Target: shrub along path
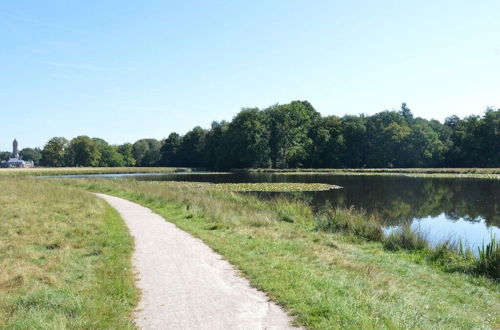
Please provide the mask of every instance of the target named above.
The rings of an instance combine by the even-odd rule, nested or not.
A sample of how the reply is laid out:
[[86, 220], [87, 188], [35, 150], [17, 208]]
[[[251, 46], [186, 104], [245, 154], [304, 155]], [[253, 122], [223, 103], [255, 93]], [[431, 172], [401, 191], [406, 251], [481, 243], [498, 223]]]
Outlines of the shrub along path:
[[133, 256], [133, 263], [138, 273], [138, 287], [143, 291], [135, 317], [137, 325], [143, 329], [157, 329], [166, 327], [180, 329], [292, 329], [290, 317], [277, 305], [269, 301], [265, 294], [250, 286], [247, 280], [239, 277], [233, 267], [201, 241], [181, 230], [147, 208], [123, 199], [103, 194], [96, 194], [104, 199], [120, 213], [135, 239], [135, 250]]

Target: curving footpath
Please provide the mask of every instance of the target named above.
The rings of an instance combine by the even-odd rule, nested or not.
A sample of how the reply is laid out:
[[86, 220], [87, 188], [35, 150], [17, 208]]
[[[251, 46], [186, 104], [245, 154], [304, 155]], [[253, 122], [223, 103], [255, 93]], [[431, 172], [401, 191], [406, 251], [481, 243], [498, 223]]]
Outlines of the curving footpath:
[[103, 194], [95, 194], [105, 200], [120, 213], [135, 240], [135, 250], [133, 254], [133, 264], [137, 273], [137, 285], [142, 292], [138, 308], [134, 315], [136, 325], [141, 329], [292, 329], [290, 317], [278, 306], [267, 298], [265, 294], [250, 286], [249, 282], [238, 275], [234, 268], [200, 240], [179, 229], [149, 209], [127, 200]]

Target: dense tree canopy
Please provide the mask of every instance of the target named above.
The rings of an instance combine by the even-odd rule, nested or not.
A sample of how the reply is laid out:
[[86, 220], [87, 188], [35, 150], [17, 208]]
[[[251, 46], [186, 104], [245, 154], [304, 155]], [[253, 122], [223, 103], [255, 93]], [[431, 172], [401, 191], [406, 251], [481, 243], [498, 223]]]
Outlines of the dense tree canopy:
[[[53, 137], [41, 150], [26, 148], [20, 152], [24, 158], [46, 166], [179, 166], [203, 168], [220, 170], [234, 168], [270, 167], [281, 168], [308, 167], [323, 168], [394, 167], [500, 167], [500, 110], [487, 109], [483, 116], [470, 116], [462, 119], [452, 115], [442, 123], [436, 120], [430, 120], [414, 117], [409, 107], [403, 103], [399, 111], [383, 111], [370, 116], [364, 115], [329, 116], [323, 117], [306, 101], [294, 101], [288, 104], [275, 105], [265, 109], [244, 108], [229, 122], [213, 122], [209, 130], [197, 126], [183, 135], [173, 132], [165, 140], [141, 139], [132, 144], [111, 145], [102, 139], [79, 136], [69, 141], [60, 137]], [[8, 158], [9, 152], [0, 153], [0, 158]]]
[[37, 166], [40, 164], [40, 161], [42, 157], [41, 149], [39, 148], [23, 148], [19, 153], [21, 159], [29, 161], [33, 161], [34, 165]]
[[66, 157], [65, 155], [69, 144], [68, 140], [62, 137], [55, 137], [50, 139], [44, 147], [42, 153], [41, 164], [45, 166], [56, 167], [60, 167], [66, 165], [65, 161]]
[[195, 128], [184, 136], [172, 132], [162, 147], [162, 164], [170, 166], [186, 166], [219, 169], [259, 167], [290, 168], [301, 167], [336, 168], [379, 167], [500, 167], [500, 110], [488, 109], [483, 117], [473, 116], [461, 119], [453, 115], [442, 124], [438, 121], [415, 118], [408, 106], [403, 102], [400, 111], [383, 111], [370, 116], [361, 115], [333, 116], [322, 117], [307, 101], [294, 101], [289, 104], [272, 106], [266, 109], [246, 108], [237, 114], [231, 122], [213, 123], [211, 129]]

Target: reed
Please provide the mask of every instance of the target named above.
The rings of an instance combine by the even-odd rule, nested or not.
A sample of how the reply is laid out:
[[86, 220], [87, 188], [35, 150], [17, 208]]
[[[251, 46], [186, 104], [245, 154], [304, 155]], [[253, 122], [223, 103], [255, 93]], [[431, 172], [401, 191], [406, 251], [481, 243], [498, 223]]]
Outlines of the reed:
[[478, 248], [478, 258], [476, 264], [476, 272], [487, 275], [491, 277], [496, 279], [500, 279], [500, 245], [495, 236], [492, 232], [490, 243], [484, 244]]

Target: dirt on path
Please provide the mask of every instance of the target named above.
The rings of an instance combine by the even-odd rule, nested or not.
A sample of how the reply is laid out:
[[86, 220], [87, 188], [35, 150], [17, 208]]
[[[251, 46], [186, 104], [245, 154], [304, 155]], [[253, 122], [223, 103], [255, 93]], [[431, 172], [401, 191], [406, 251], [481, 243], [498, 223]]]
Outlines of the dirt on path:
[[238, 275], [234, 268], [200, 240], [181, 230], [147, 208], [123, 199], [103, 194], [96, 194], [117, 210], [125, 221], [135, 241], [135, 250], [133, 254], [133, 264], [137, 273], [137, 285], [141, 291], [141, 298], [134, 316], [137, 326], [142, 329], [295, 329], [291, 325], [291, 318], [277, 305], [269, 300], [265, 294], [250, 286], [249, 282]]

